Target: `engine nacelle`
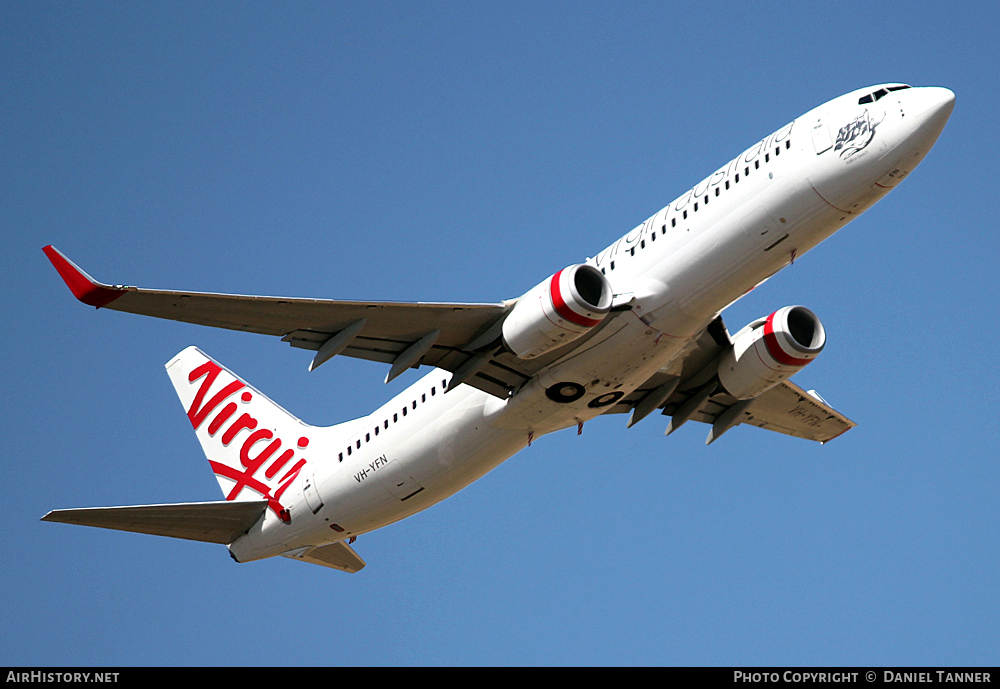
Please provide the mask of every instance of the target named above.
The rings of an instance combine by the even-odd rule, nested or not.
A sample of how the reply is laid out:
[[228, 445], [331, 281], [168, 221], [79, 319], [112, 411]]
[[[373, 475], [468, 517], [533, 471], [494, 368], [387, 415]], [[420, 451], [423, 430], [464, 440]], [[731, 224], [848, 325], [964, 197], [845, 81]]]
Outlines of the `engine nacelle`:
[[731, 348], [720, 364], [718, 372], [720, 381], [727, 392], [738, 399], [749, 399], [755, 397], [799, 371], [819, 354], [825, 346], [825, 331], [817, 316], [807, 308], [800, 306], [787, 306], [762, 319], [753, 322], [736, 334]]
[[521, 297], [502, 325], [503, 342], [520, 359], [533, 359], [556, 347], [571, 342], [601, 323], [610, 310], [613, 295], [609, 282], [597, 268], [586, 264], [579, 264], [563, 269], [541, 283]]

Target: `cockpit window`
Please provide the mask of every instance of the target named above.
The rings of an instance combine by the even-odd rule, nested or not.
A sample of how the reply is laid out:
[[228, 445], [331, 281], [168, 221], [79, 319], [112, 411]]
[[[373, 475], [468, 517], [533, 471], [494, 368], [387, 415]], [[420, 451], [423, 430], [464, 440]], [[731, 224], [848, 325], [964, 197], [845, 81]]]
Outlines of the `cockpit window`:
[[861, 97], [858, 102], [860, 104], [867, 104], [879, 100], [890, 92], [911, 88], [909, 85], [899, 85], [896, 86], [879, 89], [872, 93]]

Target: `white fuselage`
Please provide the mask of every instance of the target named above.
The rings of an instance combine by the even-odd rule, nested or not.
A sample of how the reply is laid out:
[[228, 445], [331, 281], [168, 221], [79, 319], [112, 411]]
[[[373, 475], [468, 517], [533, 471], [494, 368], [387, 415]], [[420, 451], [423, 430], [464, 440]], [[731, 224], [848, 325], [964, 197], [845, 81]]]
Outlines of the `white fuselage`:
[[[240, 562], [268, 557], [299, 547], [337, 541], [376, 529], [425, 509], [468, 485], [545, 433], [581, 423], [611, 408], [589, 404], [612, 393], [629, 394], [660, 369], [668, 370], [680, 351], [724, 308], [862, 213], [911, 171], [934, 144], [950, 114], [954, 97], [948, 89], [887, 86], [854, 91], [816, 108], [757, 143], [587, 262], [605, 273], [619, 303], [631, 302], [631, 310], [616, 315], [597, 335], [553, 362], [505, 401], [464, 384], [444, 394], [451, 373], [436, 369], [367, 417], [323, 430], [313, 452], [315, 470], [302, 476], [285, 496], [291, 518], [287, 524], [271, 514], [229, 548]], [[556, 403], [543, 394], [548, 386], [567, 381], [584, 386], [587, 394], [572, 403]]]

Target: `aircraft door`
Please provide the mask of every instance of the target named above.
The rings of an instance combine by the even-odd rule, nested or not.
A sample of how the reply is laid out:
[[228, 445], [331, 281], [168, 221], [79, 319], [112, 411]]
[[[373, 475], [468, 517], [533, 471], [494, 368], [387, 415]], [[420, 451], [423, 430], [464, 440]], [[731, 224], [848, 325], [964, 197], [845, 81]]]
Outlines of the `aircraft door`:
[[834, 145], [831, 137], [828, 125], [822, 116], [817, 117], [811, 128], [812, 139], [815, 151], [817, 155], [821, 154], [830, 149]]
[[311, 472], [304, 475], [302, 487], [303, 493], [307, 504], [314, 514], [318, 512], [323, 507], [323, 503], [316, 486], [314, 475]]

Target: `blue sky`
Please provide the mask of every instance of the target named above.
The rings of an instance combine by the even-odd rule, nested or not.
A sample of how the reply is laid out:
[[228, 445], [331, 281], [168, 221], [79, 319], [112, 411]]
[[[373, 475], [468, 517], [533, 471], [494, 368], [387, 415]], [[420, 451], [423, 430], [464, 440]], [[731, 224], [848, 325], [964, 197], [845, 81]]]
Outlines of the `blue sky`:
[[[0, 7], [0, 219], [3, 241], [2, 436], [8, 511], [0, 526], [0, 659], [17, 665], [266, 664], [656, 664], [791, 665], [996, 664], [1000, 637], [1000, 475], [993, 393], [997, 388], [995, 177], [998, 7], [993, 3], [702, 3], [371, 3], [265, 4], [3, 3]], [[704, 448], [705, 425], [690, 424], [666, 440], [661, 416], [627, 430], [622, 415], [544, 438], [470, 487], [422, 514], [359, 539], [355, 547], [370, 565], [353, 576], [282, 559], [236, 566], [221, 546], [38, 522], [51, 508], [220, 499], [218, 488], [161, 366], [182, 348], [195, 343], [310, 423], [333, 423], [365, 414], [421, 375], [413, 371], [384, 387], [384, 366], [339, 358], [308, 374], [309, 355], [273, 339], [90, 309], [74, 301], [40, 250], [51, 242], [100, 280], [159, 288], [375, 300], [492, 301], [519, 295], [556, 270], [594, 254], [743, 149], [818, 104], [860, 86], [894, 80], [952, 88], [958, 99], [951, 121], [926, 161], [878, 206], [724, 313], [731, 331], [785, 304], [805, 304], [823, 319], [829, 337], [824, 356], [797, 377], [859, 424], [827, 447], [745, 427]]]

